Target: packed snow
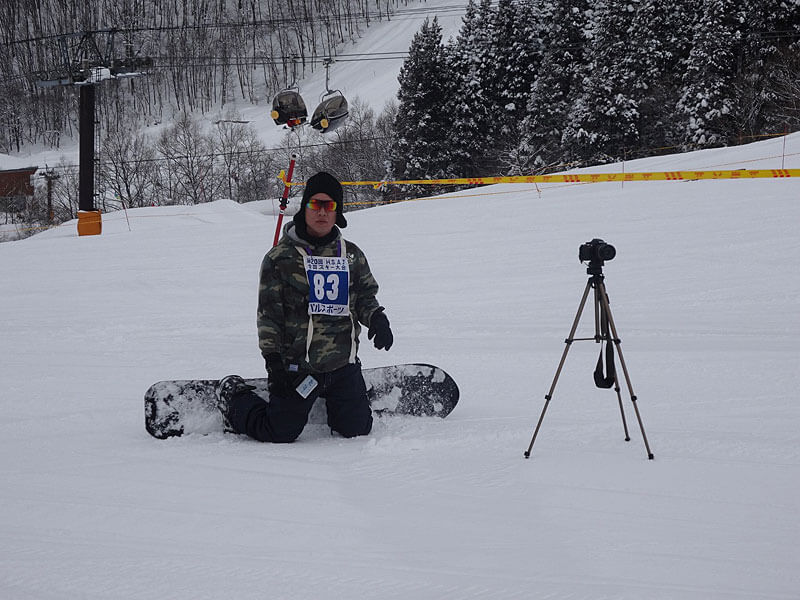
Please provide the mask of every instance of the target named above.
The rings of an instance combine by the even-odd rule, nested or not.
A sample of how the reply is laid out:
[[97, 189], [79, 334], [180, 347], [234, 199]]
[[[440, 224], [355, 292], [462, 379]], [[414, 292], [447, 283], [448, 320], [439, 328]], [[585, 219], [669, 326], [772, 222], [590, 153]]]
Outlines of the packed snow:
[[[798, 279], [796, 275], [800, 181], [778, 179], [577, 185], [498, 185], [349, 213], [346, 235], [367, 251], [397, 342], [388, 354], [361, 345], [365, 366], [417, 361], [439, 364], [456, 378], [463, 396], [450, 417], [379, 419], [371, 436], [347, 441], [311, 425], [294, 445], [264, 445], [236, 435], [215, 434], [158, 441], [143, 428], [143, 392], [156, 380], [264, 374], [254, 326], [258, 267], [271, 242], [276, 220], [271, 201], [241, 206], [225, 200], [205, 205], [140, 209], [104, 215], [102, 236], [77, 237], [75, 221], [28, 239], [0, 245], [3, 314], [2, 489], [0, 596], [8, 598], [209, 598], [234, 597], [790, 599], [800, 591], [798, 503], [800, 446]], [[529, 461], [523, 458], [588, 278], [576, 255], [579, 244], [600, 236], [619, 250], [605, 268], [608, 294], [654, 461], [649, 460], [627, 393], [623, 388], [631, 442], [625, 442], [614, 390], [596, 390], [591, 376], [599, 349], [591, 340], [573, 344]], [[744, 146], [627, 163], [626, 170], [779, 167], [782, 139]], [[785, 166], [800, 167], [800, 134], [787, 139]], [[578, 335], [592, 336], [593, 316], [584, 310]]]
[[[158, 380], [264, 374], [255, 325], [258, 268], [273, 239], [276, 201], [240, 205], [223, 200], [204, 205], [138, 209], [103, 215], [103, 235], [78, 237], [75, 220], [25, 240], [0, 244], [0, 340], [0, 455], [0, 597], [12, 599], [177, 599], [262, 598], [731, 600], [795, 600], [800, 594], [800, 501], [800, 367], [797, 259], [800, 254], [800, 180], [791, 179], [489, 186], [349, 213], [345, 234], [366, 252], [396, 339], [390, 353], [374, 350], [363, 335], [360, 356], [366, 367], [408, 362], [430, 362], [447, 370], [461, 386], [461, 402], [447, 419], [402, 417], [378, 419], [370, 436], [345, 441], [320, 425], [309, 426], [294, 445], [270, 445], [223, 433], [156, 440], [144, 431], [143, 392]], [[626, 443], [615, 391], [596, 389], [592, 376], [600, 347], [590, 340], [573, 343], [529, 460], [523, 457], [541, 412], [588, 278], [577, 247], [597, 236], [616, 246], [618, 255], [605, 266], [607, 291], [653, 460], [649, 460], [626, 386], [622, 394], [631, 440]], [[800, 168], [800, 133], [752, 144], [597, 167], [595, 171], [626, 171]], [[593, 336], [593, 314], [584, 309], [577, 336]]]

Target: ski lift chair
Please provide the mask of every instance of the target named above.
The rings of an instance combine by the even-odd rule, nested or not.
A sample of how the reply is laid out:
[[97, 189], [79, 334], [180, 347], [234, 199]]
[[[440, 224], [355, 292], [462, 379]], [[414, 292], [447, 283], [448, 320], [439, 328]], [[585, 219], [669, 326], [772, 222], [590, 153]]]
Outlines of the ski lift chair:
[[333, 90], [325, 93], [313, 114], [310, 123], [313, 128], [323, 133], [332, 131], [344, 123], [348, 114], [348, 102], [339, 90]]
[[308, 114], [306, 106], [297, 88], [288, 88], [279, 92], [273, 100], [273, 105], [271, 113], [271, 117], [277, 125], [285, 125], [291, 129], [306, 122]]

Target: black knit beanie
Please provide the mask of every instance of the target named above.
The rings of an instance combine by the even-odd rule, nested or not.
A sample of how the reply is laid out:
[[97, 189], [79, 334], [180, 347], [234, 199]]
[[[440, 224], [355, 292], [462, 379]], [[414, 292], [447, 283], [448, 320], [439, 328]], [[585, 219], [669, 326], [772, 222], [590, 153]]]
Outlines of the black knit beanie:
[[303, 228], [305, 228], [305, 209], [310, 198], [315, 194], [320, 193], [324, 193], [331, 197], [337, 204], [336, 213], [336, 225], [340, 228], [344, 228], [348, 225], [343, 213], [343, 190], [339, 181], [332, 175], [326, 172], [318, 172], [307, 180], [304, 191], [300, 208], [293, 218], [294, 223], [298, 225], [302, 223]]

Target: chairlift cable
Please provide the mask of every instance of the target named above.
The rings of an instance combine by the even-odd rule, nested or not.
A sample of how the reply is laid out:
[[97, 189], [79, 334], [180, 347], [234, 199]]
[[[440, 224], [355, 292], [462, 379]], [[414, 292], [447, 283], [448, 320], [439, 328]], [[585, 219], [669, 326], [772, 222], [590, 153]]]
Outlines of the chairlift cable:
[[[13, 45], [38, 42], [67, 37], [79, 37], [86, 34], [107, 33], [138, 33], [183, 31], [205, 29], [250, 28], [267, 27], [277, 29], [281, 26], [293, 26], [299, 23], [323, 23], [347, 20], [346, 16], [334, 19], [328, 17], [315, 16], [308, 18], [280, 18], [262, 19], [250, 21], [187, 24], [167, 26], [135, 27], [107, 27], [87, 32], [56, 33], [8, 41], [6, 45]], [[448, 5], [432, 9], [428, 6], [398, 10], [388, 15], [380, 11], [363, 13], [349, 17], [350, 21], [357, 19], [366, 22], [387, 20], [391, 21], [416, 20], [442, 14], [463, 14], [465, 10], [465, 5]]]

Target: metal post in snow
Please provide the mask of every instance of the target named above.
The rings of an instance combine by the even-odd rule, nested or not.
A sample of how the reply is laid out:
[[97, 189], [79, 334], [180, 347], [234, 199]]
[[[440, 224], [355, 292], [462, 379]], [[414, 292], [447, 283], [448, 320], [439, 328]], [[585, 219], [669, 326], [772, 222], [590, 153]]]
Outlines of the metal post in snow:
[[93, 84], [80, 86], [79, 115], [79, 211], [95, 211], [94, 198], [94, 139], [95, 129], [94, 125], [95, 113], [95, 88]]
[[782, 160], [781, 169], [785, 169], [785, 155], [786, 155], [785, 151], [786, 147], [786, 138], [788, 135], [788, 124], [785, 124], [784, 132], [783, 141]]

